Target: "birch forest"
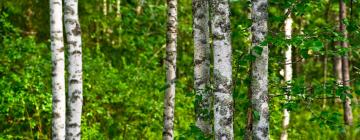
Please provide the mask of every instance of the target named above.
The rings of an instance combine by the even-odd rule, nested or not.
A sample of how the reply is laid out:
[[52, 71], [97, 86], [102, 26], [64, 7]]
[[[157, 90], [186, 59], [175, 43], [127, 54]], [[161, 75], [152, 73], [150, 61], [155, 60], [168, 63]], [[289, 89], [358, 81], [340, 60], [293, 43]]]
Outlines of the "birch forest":
[[360, 140], [360, 0], [354, 0], [0, 0], [0, 140], [162, 140]]

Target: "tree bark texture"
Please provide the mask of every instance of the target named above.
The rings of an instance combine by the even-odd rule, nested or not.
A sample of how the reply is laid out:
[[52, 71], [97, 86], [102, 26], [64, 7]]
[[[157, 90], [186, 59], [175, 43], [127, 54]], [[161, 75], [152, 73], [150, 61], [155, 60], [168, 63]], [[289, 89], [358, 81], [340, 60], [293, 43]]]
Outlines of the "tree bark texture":
[[167, 14], [168, 16], [167, 21], [166, 50], [166, 57], [165, 61], [166, 67], [166, 77], [167, 87], [165, 95], [164, 108], [164, 118], [163, 139], [166, 140], [170, 140], [174, 139], [173, 129], [174, 127], [174, 120], [175, 98], [175, 91], [176, 69], [176, 62], [177, 52], [176, 53], [177, 42], [177, 0], [167, 0], [167, 7], [168, 5]]
[[211, 27], [213, 40], [214, 54], [214, 112], [214, 124], [215, 140], [230, 140], [234, 139], [233, 128], [233, 115], [234, 107], [233, 109], [232, 86], [232, 65], [231, 61], [232, 57], [231, 39], [230, 16], [229, 5], [228, 0], [211, 0]]
[[[286, 89], [286, 94], [288, 95], [285, 95], [286, 100], [289, 100], [290, 98], [289, 93], [290, 95], [292, 75], [293, 71], [292, 66], [292, 46], [288, 44], [287, 49], [285, 52], [285, 65], [284, 69], [285, 73], [284, 72], [285, 81], [287, 86]], [[288, 136], [287, 129], [290, 122], [290, 111], [286, 109], [284, 109], [283, 112], [283, 118], [282, 127], [281, 140], [287, 140]], [[291, 14], [289, 14], [285, 21], [285, 38], [287, 39], [291, 39], [292, 31], [292, 25], [293, 21], [291, 17]], [[287, 13], [288, 10], [287, 9], [285, 13]]]
[[[352, 113], [351, 100], [348, 96], [350, 94], [351, 94], [349, 90], [344, 91], [347, 92], [344, 94], [347, 94], [344, 103], [343, 101], [344, 111], [344, 120], [346, 125], [352, 125], [353, 123], [353, 117]], [[344, 1], [345, 0], [339, 0], [340, 13], [339, 14], [339, 21], [340, 25], [339, 28], [341, 33], [346, 40], [348, 38], [348, 34], [346, 29], [346, 25], [344, 24], [344, 20], [346, 17], [346, 5]], [[342, 57], [342, 71], [343, 81], [343, 85], [347, 87], [350, 87], [350, 81], [349, 66], [348, 55], [347, 53], [343, 56]], [[347, 41], [341, 41], [341, 46], [345, 48], [348, 48], [349, 46]]]
[[53, 114], [52, 121], [52, 140], [65, 140], [65, 117], [66, 111], [65, 82], [64, 71], [65, 67], [64, 60], [63, 24], [62, 19], [63, 18], [62, 11], [62, 0], [50, 0], [50, 34], [51, 38], [52, 68], [52, 113]]
[[82, 46], [81, 36], [81, 32], [78, 14], [78, 0], [65, 0], [64, 17], [65, 28], [68, 48], [69, 54], [69, 65], [68, 69], [69, 75], [68, 81], [69, 79], [68, 98], [67, 103], [68, 107], [66, 125], [66, 139], [77, 140], [81, 140], [81, 116], [82, 112], [83, 94], [82, 96], [83, 91], [82, 82], [83, 84], [82, 75], [82, 51], [81, 44]]
[[251, 72], [252, 78], [251, 82], [252, 102], [252, 106], [254, 115], [253, 122], [253, 140], [269, 140], [269, 118], [268, 95], [268, 52], [269, 54], [268, 46], [260, 46], [260, 43], [264, 41], [266, 37], [268, 30], [267, 26], [268, 14], [267, 10], [268, 4], [268, 0], [251, 0], [252, 6], [252, 48], [258, 47], [262, 48], [261, 54], [257, 54], [259, 53], [253, 49], [252, 54], [257, 57], [252, 63], [252, 74]]
[[210, 116], [211, 112], [211, 105], [212, 99], [210, 87], [210, 56], [209, 33], [209, 2], [206, 0], [192, 0], [193, 14], [193, 24], [194, 46], [194, 76], [195, 82], [194, 80], [194, 85], [196, 96], [196, 105], [195, 109], [196, 117], [196, 126], [201, 129], [202, 132], [206, 135], [212, 135], [212, 125], [211, 121], [212, 116]]

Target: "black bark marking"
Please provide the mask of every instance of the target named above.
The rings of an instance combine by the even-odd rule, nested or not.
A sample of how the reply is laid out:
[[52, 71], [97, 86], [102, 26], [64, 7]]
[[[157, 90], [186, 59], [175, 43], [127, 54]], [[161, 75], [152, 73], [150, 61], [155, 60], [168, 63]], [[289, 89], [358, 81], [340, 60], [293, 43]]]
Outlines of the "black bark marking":
[[[67, 44], [75, 46], [77, 45], [77, 41], [67, 41]], [[70, 32], [70, 34], [71, 34], [71, 33]]]
[[79, 54], [79, 55], [83, 53], [82, 52], [78, 50], [76, 50], [71, 53], [72, 55]]
[[78, 100], [82, 98], [81, 97], [82, 92], [80, 90], [76, 90], [72, 92], [72, 95], [70, 99], [72, 103], [74, 103]]
[[80, 83], [80, 81], [76, 79], [71, 79], [70, 82], [70, 84], [76, 84]]
[[74, 35], [77, 36], [81, 34], [81, 30], [80, 25], [77, 21], [75, 28], [72, 30], [71, 30]]
[[68, 127], [72, 128], [76, 127], [80, 127], [81, 126], [77, 123], [72, 123], [68, 124]]
[[63, 47], [62, 47], [57, 50], [60, 52], [64, 52], [65, 48]]
[[64, 10], [65, 8], [64, 12], [65, 14], [69, 14], [74, 15], [75, 13], [74, 9], [70, 6], [66, 5], [65, 4]]
[[56, 119], [60, 118], [60, 113], [54, 112], [53, 114], [53, 118]]
[[57, 103], [61, 101], [58, 99], [53, 99], [52, 101], [53, 103]]

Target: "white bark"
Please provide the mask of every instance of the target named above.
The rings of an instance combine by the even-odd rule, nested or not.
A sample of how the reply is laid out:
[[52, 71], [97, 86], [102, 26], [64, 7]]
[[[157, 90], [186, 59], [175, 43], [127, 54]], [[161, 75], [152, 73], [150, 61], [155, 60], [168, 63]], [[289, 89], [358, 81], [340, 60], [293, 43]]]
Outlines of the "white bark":
[[71, 140], [75, 139], [76, 140], [80, 140], [81, 136], [81, 131], [80, 129], [81, 123], [82, 103], [83, 99], [82, 92], [83, 94], [82, 83], [82, 65], [81, 32], [79, 20], [78, 15], [78, 0], [65, 0], [65, 6], [64, 10], [65, 10], [64, 20], [67, 40], [67, 44], [69, 49], [69, 68], [68, 66], [69, 74], [68, 102], [67, 102], [69, 108], [67, 114], [66, 138]]
[[[285, 54], [285, 71], [284, 73], [285, 81], [287, 84], [286, 90], [286, 94], [290, 94], [291, 84], [293, 70], [292, 67], [292, 54], [291, 45], [288, 45]], [[287, 130], [290, 120], [290, 111], [289, 111], [286, 109], [284, 109], [283, 112], [283, 119], [282, 126], [283, 128], [281, 136], [281, 140], [287, 140], [288, 136]], [[285, 21], [285, 38], [287, 39], [291, 39], [292, 29], [292, 25], [293, 21], [291, 17], [291, 14], [289, 14]], [[289, 95], [285, 95], [285, 97], [288, 101], [290, 98], [290, 96]], [[287, 13], [287, 9], [286, 12], [284, 13]]]
[[107, 0], [103, 0], [103, 10], [102, 8], [103, 12], [103, 15], [106, 16], [107, 14]]
[[231, 39], [230, 32], [231, 34], [230, 23], [230, 14], [228, 0], [211, 0], [211, 13], [212, 11], [211, 26], [213, 39], [214, 55], [214, 83], [215, 81], [214, 90], [214, 124], [215, 140], [230, 140], [234, 139], [233, 128], [233, 112], [232, 83], [232, 65], [231, 61], [232, 57]]
[[118, 18], [120, 17], [121, 13], [120, 9], [121, 5], [121, 0], [116, 0], [116, 14]]
[[202, 132], [206, 135], [211, 135], [212, 131], [211, 116], [210, 117], [211, 111], [211, 91], [209, 87], [210, 85], [210, 56], [209, 33], [209, 4], [207, 0], [193, 0], [192, 7], [193, 5], [193, 24], [194, 46], [194, 64], [195, 62], [194, 71], [194, 86], [196, 94], [196, 104], [195, 108], [196, 116], [196, 126], [200, 128]]
[[65, 140], [65, 122], [66, 104], [65, 93], [64, 64], [64, 50], [63, 39], [62, 6], [62, 0], [50, 0], [50, 29], [51, 41], [52, 63], [52, 91], [53, 95], [52, 100], [52, 111], [53, 115], [52, 122], [52, 140]]
[[255, 45], [262, 48], [261, 54], [258, 54], [258, 51], [253, 51], [252, 54], [257, 58], [253, 61], [251, 71], [252, 80], [251, 81], [252, 105], [253, 110], [255, 115], [257, 114], [253, 120], [253, 139], [258, 140], [268, 140], [270, 136], [269, 135], [269, 117], [268, 94], [268, 52], [269, 54], [268, 46], [258, 46], [260, 43], [264, 41], [268, 31], [267, 26], [268, 14], [267, 10], [268, 4], [268, 0], [252, 0], [252, 9], [251, 13], [252, 17], [252, 46], [255, 47]]
[[174, 120], [175, 98], [175, 91], [176, 69], [176, 58], [177, 54], [176, 50], [177, 36], [177, 0], [167, 0], [168, 9], [167, 28], [167, 33], [166, 38], [167, 36], [166, 53], [166, 61], [165, 59], [166, 67], [166, 76], [167, 86], [168, 86], [166, 90], [164, 102], [164, 118], [163, 139], [166, 140], [170, 140], [174, 139], [173, 129], [174, 127]]

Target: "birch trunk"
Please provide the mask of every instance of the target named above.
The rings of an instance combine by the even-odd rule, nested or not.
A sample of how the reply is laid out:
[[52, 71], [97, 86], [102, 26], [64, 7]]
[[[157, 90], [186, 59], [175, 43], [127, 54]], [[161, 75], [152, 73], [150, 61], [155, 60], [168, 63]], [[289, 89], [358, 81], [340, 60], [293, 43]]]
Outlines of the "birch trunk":
[[269, 118], [268, 95], [268, 54], [269, 50], [267, 45], [265, 46], [259, 46], [261, 42], [265, 40], [268, 30], [267, 28], [268, 12], [267, 13], [268, 1], [266, 0], [252, 0], [252, 44], [253, 48], [258, 47], [262, 48], [261, 54], [257, 54], [258, 51], [253, 51], [256, 49], [253, 49], [252, 54], [256, 56], [256, 58], [252, 64], [252, 74], [251, 72], [252, 77], [251, 84], [252, 102], [252, 106], [255, 116], [253, 120], [253, 139], [258, 140], [269, 140]]
[[102, 8], [103, 12], [103, 15], [106, 16], [107, 14], [107, 0], [103, 0], [103, 10]]
[[214, 90], [214, 122], [215, 140], [231, 140], [234, 138], [233, 129], [233, 111], [232, 84], [232, 65], [231, 61], [232, 57], [231, 38], [230, 34], [231, 32], [229, 14], [229, 7], [228, 0], [211, 0], [211, 13], [212, 11], [211, 26], [213, 39], [214, 55], [214, 83], [215, 81]]
[[[347, 94], [344, 103], [343, 101], [344, 111], [344, 120], [346, 125], [352, 125], [353, 123], [353, 116], [352, 114], [351, 99], [348, 97], [350, 93], [351, 94], [349, 90], [348, 91], [347, 89], [345, 94]], [[344, 24], [344, 20], [346, 17], [346, 5], [344, 1], [343, 0], [339, 0], [340, 13], [339, 16], [340, 28], [339, 26], [340, 31], [345, 39], [349, 38], [348, 37], [348, 34], [346, 29], [346, 25]], [[347, 53], [343, 56], [342, 57], [342, 71], [343, 81], [343, 85], [347, 87], [350, 87], [350, 81], [349, 68], [348, 55]], [[341, 41], [341, 46], [345, 48], [349, 48], [348, 43], [347, 41]]]
[[65, 91], [64, 66], [64, 50], [63, 39], [62, 6], [62, 0], [50, 0], [50, 29], [51, 41], [52, 63], [52, 94], [53, 92], [52, 101], [52, 112], [53, 116], [52, 121], [52, 140], [65, 140], [65, 125], [66, 103]]
[[[288, 95], [285, 95], [286, 100], [289, 100], [290, 98], [291, 83], [293, 70], [292, 67], [292, 46], [290, 45], [288, 45], [285, 54], [285, 66], [284, 71], [285, 69], [284, 77], [285, 75], [285, 81], [287, 85], [286, 90], [286, 94]], [[283, 117], [282, 128], [283, 128], [281, 136], [281, 140], [287, 140], [288, 136], [287, 130], [290, 120], [290, 111], [289, 111], [286, 109], [284, 109], [283, 112]], [[292, 25], [293, 21], [291, 17], [291, 14], [289, 14], [285, 21], [285, 38], [287, 39], [291, 39], [292, 31]], [[287, 13], [288, 9], [287, 9], [285, 13]]]
[[194, 86], [196, 94], [196, 105], [195, 109], [196, 115], [196, 126], [200, 128], [202, 132], [206, 135], [211, 135], [212, 131], [211, 118], [210, 114], [211, 110], [211, 90], [209, 89], [210, 83], [210, 57], [209, 34], [209, 4], [207, 0], [193, 0], [192, 4], [193, 10], [193, 24], [194, 46], [194, 65], [195, 63], [194, 72]]
[[83, 99], [82, 92], [83, 94], [82, 83], [82, 65], [81, 32], [79, 20], [78, 15], [78, 0], [65, 0], [65, 9], [64, 7], [65, 12], [64, 19], [67, 43], [69, 50], [69, 66], [68, 68], [69, 72], [69, 76], [68, 101], [67, 103], [69, 108], [67, 114], [66, 138], [71, 140], [75, 139], [76, 140], [80, 140], [81, 136], [81, 128], [80, 130], [81, 123], [82, 103]]
[[163, 139], [166, 140], [170, 140], [174, 139], [173, 129], [174, 125], [174, 120], [175, 98], [175, 91], [176, 69], [176, 58], [177, 54], [176, 50], [177, 44], [176, 46], [177, 40], [177, 0], [167, 0], [168, 11], [167, 16], [168, 14], [167, 23], [167, 33], [166, 37], [167, 41], [166, 48], [166, 61], [165, 59], [166, 67], [166, 80], [168, 88], [166, 89], [164, 105], [164, 118]]
[[121, 1], [120, 0], [116, 0], [116, 15], [119, 19], [121, 15], [120, 6], [121, 8]]

